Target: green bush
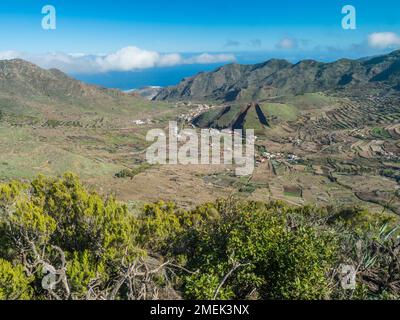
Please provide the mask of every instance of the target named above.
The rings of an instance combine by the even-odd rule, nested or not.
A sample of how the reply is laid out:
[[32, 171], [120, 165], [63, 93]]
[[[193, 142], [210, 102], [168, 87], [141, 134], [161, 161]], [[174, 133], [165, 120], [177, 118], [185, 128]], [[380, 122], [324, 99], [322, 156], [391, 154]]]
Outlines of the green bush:
[[153, 165], [147, 164], [149, 163], [145, 163], [138, 166], [133, 169], [123, 169], [117, 173], [115, 175], [116, 178], [131, 178], [131, 179], [140, 173], [143, 172], [152, 166]]
[[10, 262], [0, 259], [0, 300], [29, 300], [32, 296], [32, 289], [30, 285], [33, 278], [27, 276], [22, 265], [13, 266]]
[[[336, 248], [335, 239], [330, 232], [320, 231], [311, 227], [297, 227], [293, 228], [288, 224], [286, 207], [279, 204], [270, 208], [261, 203], [249, 202], [241, 202], [221, 201], [216, 203], [214, 210], [219, 212], [219, 219], [211, 221], [199, 230], [190, 230], [187, 235], [187, 251], [188, 267], [200, 270], [200, 274], [208, 274], [211, 279], [217, 278], [220, 282], [232, 270], [234, 270], [225, 283], [224, 291], [216, 297], [222, 298], [226, 297], [238, 299], [245, 299], [251, 294], [256, 292], [262, 299], [314, 299], [327, 298], [329, 294], [329, 281], [326, 275], [332, 266]], [[190, 285], [185, 287], [185, 293], [188, 298], [195, 299], [211, 299], [210, 283], [204, 281], [203, 276], [193, 275], [186, 278]], [[201, 288], [196, 288], [196, 280]], [[217, 285], [211, 289], [216, 290]]]
[[128, 263], [146, 254], [139, 247], [135, 241], [137, 237], [137, 225], [136, 220], [128, 211], [126, 205], [120, 204], [112, 198], [104, 199], [95, 192], [89, 192], [85, 188], [73, 174], [65, 174], [62, 179], [39, 177], [27, 185], [14, 182], [0, 186], [0, 238], [2, 242], [0, 246], [0, 258], [18, 262], [34, 269], [38, 277], [35, 283], [38, 287], [34, 288], [38, 299], [43, 293], [40, 283], [43, 276], [42, 267], [49, 265], [59, 268], [65, 267], [69, 281], [68, 285], [74, 292], [74, 296], [82, 296], [90, 281], [96, 278], [103, 281], [102, 285], [107, 286], [106, 280], [115, 281], [108, 276], [115, 275], [122, 267], [122, 263]]
[[[111, 197], [103, 197], [85, 187], [75, 175], [68, 173], [60, 178], [39, 177], [29, 183], [14, 181], [0, 185], [0, 299], [150, 299], [155, 297], [203, 299], [399, 299], [400, 263], [400, 230], [397, 218], [384, 214], [373, 214], [361, 208], [327, 209], [311, 206], [292, 207], [282, 202], [265, 203], [230, 199], [207, 203], [190, 210], [181, 208], [175, 203], [159, 202], [145, 205], [134, 215], [127, 206]], [[358, 266], [356, 290], [345, 291], [340, 284], [340, 264]], [[57, 282], [47, 283], [52, 270], [56, 272]]]

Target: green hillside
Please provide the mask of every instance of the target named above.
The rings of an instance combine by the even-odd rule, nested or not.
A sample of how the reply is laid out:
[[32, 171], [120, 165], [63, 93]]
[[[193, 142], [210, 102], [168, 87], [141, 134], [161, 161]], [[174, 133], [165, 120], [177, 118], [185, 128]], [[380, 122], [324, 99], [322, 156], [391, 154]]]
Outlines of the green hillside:
[[46, 70], [42, 69], [35, 65], [22, 60], [2, 60], [0, 64], [0, 110], [2, 117], [6, 117], [15, 122], [42, 122], [47, 120], [70, 121], [80, 121], [85, 122], [97, 120], [124, 121], [138, 118], [167, 109], [170, 105], [163, 103], [152, 103], [135, 95], [129, 95], [117, 90], [113, 90], [85, 84], [69, 77], [56, 69]]

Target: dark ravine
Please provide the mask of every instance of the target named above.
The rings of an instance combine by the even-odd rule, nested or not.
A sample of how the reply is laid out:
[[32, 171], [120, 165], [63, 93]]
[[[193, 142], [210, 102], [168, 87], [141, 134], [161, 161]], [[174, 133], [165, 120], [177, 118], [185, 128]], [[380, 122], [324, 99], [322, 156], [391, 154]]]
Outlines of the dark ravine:
[[238, 114], [237, 118], [233, 121], [231, 125], [230, 125], [232, 129], [243, 129], [246, 119], [247, 114], [249, 110], [252, 106], [252, 104], [250, 104], [243, 108], [242, 108], [241, 112]]
[[361, 94], [371, 94], [376, 92], [380, 94], [395, 93], [400, 89], [400, 51], [395, 51], [389, 54], [372, 58], [365, 58], [357, 60], [343, 59], [330, 63], [324, 63], [312, 60], [306, 60], [293, 64], [287, 61], [274, 59], [260, 64], [250, 65], [230, 64], [219, 68], [211, 72], [204, 72], [183, 80], [178, 85], [164, 88], [155, 96], [153, 100], [166, 100], [221, 101], [225, 102], [242, 101], [255, 101], [279, 95], [294, 94], [293, 95], [316, 92], [333, 91], [333, 90], [357, 92]]

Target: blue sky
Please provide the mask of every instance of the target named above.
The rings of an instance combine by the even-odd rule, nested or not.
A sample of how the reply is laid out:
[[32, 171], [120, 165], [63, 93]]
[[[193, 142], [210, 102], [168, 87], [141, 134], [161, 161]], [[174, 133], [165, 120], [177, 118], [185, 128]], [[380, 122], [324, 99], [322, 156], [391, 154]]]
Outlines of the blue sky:
[[[292, 61], [304, 58], [331, 60], [342, 57], [358, 57], [383, 53], [400, 47], [400, 1], [396, 0], [279, 0], [249, 0], [245, 1], [225, 0], [184, 0], [139, 0], [88, 1], [64, 0], [2, 0], [0, 4], [0, 58], [24, 58], [45, 67], [58, 67], [66, 72], [79, 73], [118, 71], [131, 71], [148, 68], [169, 67], [174, 65], [261, 61], [273, 57], [285, 58]], [[41, 25], [42, 15], [41, 10], [44, 5], [54, 5], [57, 13], [57, 30], [42, 30]], [[353, 5], [357, 11], [357, 30], [344, 30], [341, 25], [342, 15], [341, 10], [344, 5]], [[100, 61], [96, 61], [97, 57], [107, 57]], [[135, 62], [125, 60], [130, 58], [139, 60]], [[375, 40], [371, 42], [371, 35], [375, 35]]]
[[[47, 50], [53, 51], [99, 53], [112, 51], [129, 45], [133, 45], [151, 50], [166, 52], [238, 51], [271, 50], [280, 38], [287, 37], [301, 38], [310, 42], [310, 46], [337, 46], [344, 47], [349, 44], [362, 42], [370, 32], [387, 31], [400, 31], [400, 2], [395, 0], [324, 0], [307, 0], [299, 1], [287, 0], [209, 1], [155, 0], [147, 1], [123, 0], [103, 1], [49, 0], [44, 1], [30, 0], [2, 0], [0, 6], [0, 32], [1, 38], [0, 49], [5, 50], [18, 50], [40, 52]], [[351, 4], [356, 7], [358, 24], [356, 31], [346, 31], [341, 28], [341, 7], [347, 4]], [[54, 5], [57, 10], [57, 31], [46, 31], [41, 29], [41, 7], [47, 4]], [[261, 39], [261, 46], [251, 46], [251, 40]], [[235, 41], [241, 44], [234, 46]]]

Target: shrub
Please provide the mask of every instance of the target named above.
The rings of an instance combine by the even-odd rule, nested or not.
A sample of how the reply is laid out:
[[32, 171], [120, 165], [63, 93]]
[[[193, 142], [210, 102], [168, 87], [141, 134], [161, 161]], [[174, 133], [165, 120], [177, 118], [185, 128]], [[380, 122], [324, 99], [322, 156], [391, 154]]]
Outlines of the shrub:
[[129, 178], [134, 179], [132, 178], [151, 167], [151, 165], [147, 163], [145, 163], [138, 166], [133, 169], [123, 169], [117, 173], [115, 175], [116, 178]]
[[[157, 297], [171, 298], [212, 299], [398, 299], [400, 295], [399, 281], [400, 267], [400, 230], [397, 219], [384, 214], [373, 214], [361, 208], [348, 208], [340, 210], [310, 206], [291, 207], [282, 202], [265, 203], [230, 199], [203, 204], [192, 210], [184, 209], [173, 203], [160, 202], [144, 205], [135, 216], [127, 206], [111, 197], [103, 197], [85, 187], [75, 175], [69, 173], [60, 178], [47, 178], [41, 175], [30, 183], [11, 182], [0, 185], [0, 299], [151, 299]], [[358, 266], [356, 290], [348, 292], [340, 288], [339, 264]], [[49, 275], [55, 275], [55, 283]]]
[[[214, 284], [221, 281], [231, 272], [229, 277], [224, 284], [224, 290], [217, 294], [218, 298], [228, 297], [238, 299], [244, 299], [256, 291], [262, 299], [312, 299], [327, 298], [329, 294], [329, 281], [326, 275], [332, 266], [336, 248], [335, 239], [331, 233], [310, 227], [290, 227], [287, 218], [287, 208], [280, 204], [270, 207], [260, 203], [250, 202], [241, 202], [221, 201], [216, 203], [215, 208], [219, 213], [219, 219], [211, 221], [202, 228], [188, 231], [186, 247], [187, 251], [188, 267], [194, 270], [199, 269], [202, 275], [206, 274], [212, 279], [219, 279]], [[211, 299], [210, 283], [204, 281], [204, 277], [196, 275], [186, 277], [185, 293], [188, 298], [195, 299], [200, 298]], [[216, 295], [217, 285], [213, 287]], [[202, 293], [198, 297], [197, 292]]]
[[[0, 238], [2, 242], [0, 246], [0, 257], [24, 266], [25, 270], [29, 270], [38, 277], [32, 285], [37, 298], [48, 295], [40, 285], [45, 272], [42, 270], [56, 270], [60, 277], [64, 277], [62, 294], [53, 292], [51, 298], [82, 297], [87, 293], [90, 282], [96, 280], [99, 288], [106, 287], [116, 279], [111, 278], [119, 275], [132, 261], [136, 261], [145, 255], [145, 251], [139, 248], [135, 240], [137, 236], [137, 225], [136, 220], [128, 211], [126, 205], [119, 203], [112, 198], [103, 198], [96, 193], [87, 191], [74, 174], [66, 174], [60, 179], [40, 176], [29, 185], [13, 182], [0, 186]], [[13, 277], [19, 281], [23, 273], [22, 269], [16, 269]], [[21, 285], [28, 283], [20, 281]]]
[[14, 266], [9, 262], [0, 258], [0, 300], [27, 300], [31, 298], [32, 294], [32, 289], [30, 285], [32, 278], [27, 276], [22, 265]]

